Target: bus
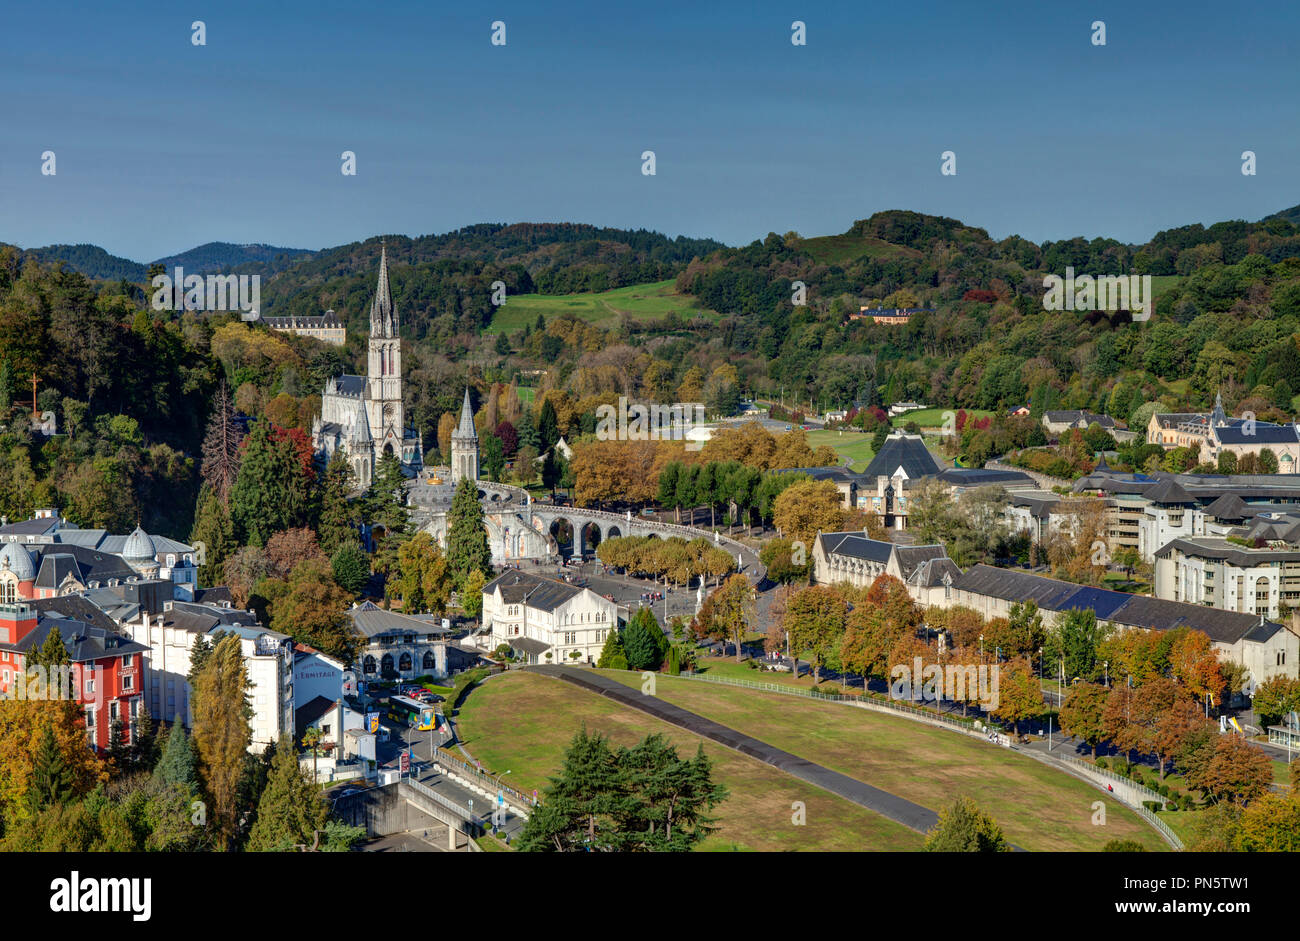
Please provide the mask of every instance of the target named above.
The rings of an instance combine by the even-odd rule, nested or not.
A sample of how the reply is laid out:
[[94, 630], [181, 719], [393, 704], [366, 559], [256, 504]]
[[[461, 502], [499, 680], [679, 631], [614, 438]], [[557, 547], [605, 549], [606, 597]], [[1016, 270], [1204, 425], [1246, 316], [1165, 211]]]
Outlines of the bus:
[[394, 695], [389, 698], [388, 717], [401, 726], [414, 728], [420, 731], [430, 731], [437, 727], [437, 716], [433, 705], [422, 703], [406, 696]]

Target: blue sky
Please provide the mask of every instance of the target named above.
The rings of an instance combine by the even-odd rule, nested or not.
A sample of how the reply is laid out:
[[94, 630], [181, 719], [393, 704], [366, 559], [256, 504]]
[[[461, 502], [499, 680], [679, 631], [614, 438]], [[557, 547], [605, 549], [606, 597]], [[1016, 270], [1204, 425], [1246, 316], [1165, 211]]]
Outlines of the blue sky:
[[[1286, 0], [1242, 3], [1006, 2], [781, 3], [347, 2], [177, 2], [74, 5], [53, 2], [10, 6], [0, 38], [0, 240], [28, 247], [86, 241], [143, 261], [215, 240], [319, 248], [386, 233], [427, 234], [477, 222], [574, 221], [747, 242], [773, 231], [831, 235], [881, 209], [902, 208], [956, 217], [1001, 237], [1014, 233], [1036, 240], [1103, 235], [1139, 242], [1172, 225], [1262, 216], [1300, 202], [1300, 4]], [[57, 176], [41, 176], [40, 157], [48, 149], [57, 154]], [[940, 154], [957, 153], [957, 176], [940, 176]], [[343, 150], [357, 153], [357, 176], [339, 173]], [[1257, 176], [1240, 173], [1242, 150], [1257, 153]], [[489, 44], [492, 21], [506, 22], [506, 46]], [[656, 151], [657, 176], [642, 176], [640, 154]], [[207, 46], [192, 46], [190, 23], [206, 22]], [[1091, 45], [1092, 21], [1106, 22], [1107, 46]], [[789, 42], [795, 19], [807, 23], [806, 47]]]

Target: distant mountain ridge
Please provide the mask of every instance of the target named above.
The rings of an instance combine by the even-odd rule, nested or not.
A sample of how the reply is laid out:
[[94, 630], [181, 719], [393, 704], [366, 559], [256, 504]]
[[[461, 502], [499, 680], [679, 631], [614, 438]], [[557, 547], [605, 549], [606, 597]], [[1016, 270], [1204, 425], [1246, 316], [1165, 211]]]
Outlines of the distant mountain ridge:
[[[264, 275], [269, 275], [283, 270], [302, 258], [316, 254], [311, 250], [280, 247], [263, 244], [238, 244], [223, 242], [211, 242], [155, 261], [170, 270], [180, 265], [188, 273], [205, 274], [254, 266]], [[144, 283], [149, 265], [110, 254], [98, 245], [84, 244], [59, 244], [19, 251], [24, 258], [33, 258], [44, 265], [62, 262], [87, 277], [98, 280], [125, 280], [135, 283]]]

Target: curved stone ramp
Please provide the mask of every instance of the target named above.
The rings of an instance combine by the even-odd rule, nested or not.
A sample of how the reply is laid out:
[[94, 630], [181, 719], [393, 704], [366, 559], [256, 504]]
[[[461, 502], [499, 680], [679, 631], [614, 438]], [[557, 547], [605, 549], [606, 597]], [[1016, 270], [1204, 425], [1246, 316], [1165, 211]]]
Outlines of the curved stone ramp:
[[850, 777], [787, 752], [692, 712], [588, 670], [548, 665], [534, 665], [522, 669], [560, 679], [638, 710], [745, 754], [921, 833], [926, 833], [936, 825], [938, 817], [934, 811]]

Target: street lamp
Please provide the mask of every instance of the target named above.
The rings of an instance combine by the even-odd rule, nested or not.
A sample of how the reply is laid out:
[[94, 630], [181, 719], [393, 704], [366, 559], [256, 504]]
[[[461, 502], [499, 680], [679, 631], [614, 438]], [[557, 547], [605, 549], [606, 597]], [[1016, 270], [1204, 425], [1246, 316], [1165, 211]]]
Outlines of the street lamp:
[[1109, 687], [1108, 672], [1108, 661], [1103, 661], [1104, 671], [1104, 684], [1107, 688]]
[[980, 651], [981, 663], [985, 662], [984, 661], [984, 651], [983, 647], [984, 641], [984, 636], [982, 633], [979, 635]]

